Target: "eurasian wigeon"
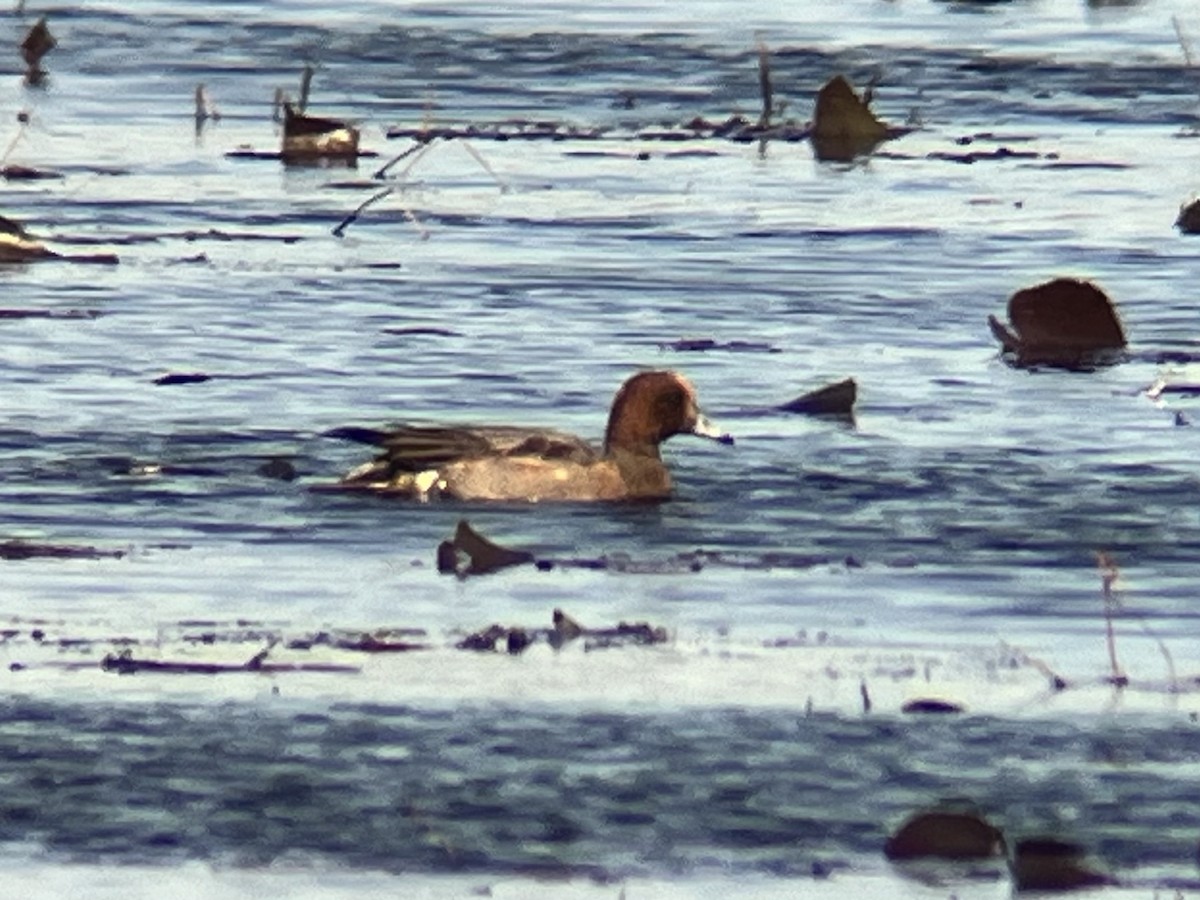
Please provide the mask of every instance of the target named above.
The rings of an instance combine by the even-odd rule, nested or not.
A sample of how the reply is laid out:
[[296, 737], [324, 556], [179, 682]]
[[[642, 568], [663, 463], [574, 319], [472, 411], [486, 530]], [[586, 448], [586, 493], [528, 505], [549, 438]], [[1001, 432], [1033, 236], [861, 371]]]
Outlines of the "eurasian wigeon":
[[386, 431], [357, 428], [336, 429], [330, 435], [375, 444], [383, 451], [376, 459], [349, 472], [336, 487], [425, 499], [444, 497], [462, 500], [525, 501], [581, 501], [660, 500], [670, 496], [671, 480], [658, 446], [676, 434], [692, 434], [732, 444], [732, 438], [720, 432], [700, 411], [694, 387], [682, 376], [672, 371], [648, 371], [634, 375], [623, 384], [613, 400], [602, 450], [597, 450], [578, 437], [558, 431], [502, 426], [467, 427], [403, 426]]

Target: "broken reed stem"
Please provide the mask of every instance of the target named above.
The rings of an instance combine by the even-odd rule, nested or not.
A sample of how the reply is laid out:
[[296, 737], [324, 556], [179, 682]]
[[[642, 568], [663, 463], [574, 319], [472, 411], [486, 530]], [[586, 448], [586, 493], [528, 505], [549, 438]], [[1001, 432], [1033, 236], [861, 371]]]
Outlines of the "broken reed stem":
[[314, 73], [314, 69], [310, 64], [306, 64], [303, 71], [301, 79], [298, 106], [299, 112], [304, 113], [306, 110], [310, 94], [311, 83]]
[[773, 94], [770, 70], [769, 50], [764, 42], [758, 41], [759, 65], [759, 80], [762, 99], [762, 111], [759, 121], [759, 126], [764, 128], [769, 127], [773, 106]]
[[462, 145], [488, 174], [495, 180], [502, 193], [508, 192], [508, 185], [501, 179], [482, 155], [474, 146], [465, 140], [460, 140]]
[[1190, 43], [1183, 31], [1178, 17], [1173, 15], [1172, 22], [1178, 41], [1182, 50], [1187, 67], [1192, 68], [1194, 65], [1194, 58], [1191, 49]]
[[1120, 604], [1113, 586], [1119, 576], [1119, 570], [1113, 558], [1106, 553], [1101, 552], [1097, 554], [1097, 564], [1101, 574], [1106, 626], [1106, 637], [1111, 669], [1111, 683], [1118, 687], [1124, 687], [1129, 680], [1121, 670], [1116, 653], [1113, 614]]
[[379, 191], [360, 204], [358, 207], [349, 214], [332, 230], [332, 234], [337, 237], [343, 237], [345, 229], [351, 224], [358, 219], [365, 209], [394, 192], [396, 186], [390, 186]]
[[376, 180], [382, 180], [390, 168], [407, 157], [430, 145], [427, 143], [415, 143], [401, 153], [386, 163], [373, 174], [372, 178]]
[[13, 151], [18, 143], [24, 135], [25, 131], [29, 124], [29, 120], [28, 116], [18, 117], [19, 125], [18, 130], [0, 157], [0, 164], [5, 163], [10, 155]]

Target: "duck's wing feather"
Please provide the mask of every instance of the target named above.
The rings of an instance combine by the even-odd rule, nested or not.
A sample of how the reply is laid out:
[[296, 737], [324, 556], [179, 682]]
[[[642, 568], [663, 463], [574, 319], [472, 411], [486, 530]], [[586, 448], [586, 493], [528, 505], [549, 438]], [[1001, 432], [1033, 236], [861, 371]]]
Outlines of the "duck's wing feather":
[[577, 436], [558, 431], [501, 426], [466, 427], [402, 426], [381, 430], [351, 426], [327, 432], [328, 436], [371, 444], [382, 449], [372, 468], [374, 477], [379, 477], [385, 469], [390, 477], [400, 473], [414, 473], [435, 469], [455, 461], [493, 457], [517, 457], [569, 461], [585, 464], [597, 461], [599, 453]]

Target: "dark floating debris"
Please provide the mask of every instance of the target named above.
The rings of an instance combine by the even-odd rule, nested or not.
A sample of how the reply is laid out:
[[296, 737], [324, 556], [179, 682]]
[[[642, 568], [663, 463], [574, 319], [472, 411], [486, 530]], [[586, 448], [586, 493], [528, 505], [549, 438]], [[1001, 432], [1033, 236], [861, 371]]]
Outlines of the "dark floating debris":
[[102, 311], [96, 310], [64, 309], [66, 310], [0, 308], [0, 320], [11, 319], [43, 318], [50, 319], [95, 319], [102, 315]]
[[955, 860], [985, 859], [1006, 854], [1006, 844], [1002, 833], [981, 816], [973, 812], [937, 810], [918, 813], [909, 818], [885, 843], [884, 852], [888, 859], [896, 861], [931, 857]]
[[398, 336], [463, 337], [462, 333], [451, 329], [432, 326], [411, 326], [409, 327], [390, 327], [382, 329], [381, 333]]
[[814, 390], [778, 407], [780, 411], [812, 415], [840, 417], [851, 417], [857, 397], [857, 383], [852, 377]]
[[1195, 397], [1200, 396], [1200, 384], [1192, 383], [1169, 383], [1164, 380], [1159, 380], [1145, 390], [1145, 394], [1149, 399], [1154, 400], [1166, 395], [1173, 395], [1187, 397]]
[[284, 122], [281, 157], [285, 164], [301, 164], [333, 160], [342, 160], [352, 164], [359, 156], [359, 130], [340, 120], [310, 116], [285, 103], [283, 107]]
[[1084, 849], [1077, 844], [1055, 838], [1039, 837], [1017, 841], [1010, 864], [1015, 890], [1020, 891], [1062, 891], [1116, 884], [1114, 879], [1090, 867], [1086, 862]]
[[[502, 547], [484, 537], [474, 530], [466, 520], [461, 520], [452, 539], [440, 544], [437, 551], [437, 566], [439, 572], [461, 576], [488, 574], [508, 567], [530, 563], [534, 558], [532, 553]], [[465, 565], [462, 559], [465, 555]]]
[[16, 221], [0, 216], [0, 262], [23, 262], [33, 260], [57, 258], [57, 254], [45, 247], [43, 243], [28, 232]]
[[385, 653], [399, 653], [426, 650], [431, 648], [430, 644], [399, 640], [390, 640], [385, 637], [368, 634], [364, 634], [357, 638], [341, 638], [333, 640], [329, 645], [336, 649], [376, 654]]
[[1200, 199], [1194, 199], [1181, 206], [1178, 216], [1174, 224], [1183, 234], [1195, 234], [1200, 233]]
[[14, 164], [0, 166], [0, 176], [9, 181], [54, 180], [65, 178], [63, 173], [54, 170], [40, 169]]
[[859, 97], [847, 79], [841, 75], [837, 75], [824, 85], [818, 93], [810, 136], [815, 155], [819, 160], [849, 162], [856, 157], [869, 154], [881, 143], [908, 133], [908, 129], [890, 127], [879, 120], [869, 109], [869, 88], [866, 99]]
[[[357, 128], [342, 120], [312, 116], [307, 113], [308, 98], [314, 70], [311, 65], [306, 65], [302, 74], [299, 103], [293, 104], [282, 89], [276, 89], [273, 106], [273, 119], [284, 123], [280, 152], [259, 151], [248, 147], [240, 147], [225, 154], [228, 159], [280, 160], [286, 165], [299, 166], [342, 165], [355, 166], [359, 157], [374, 157], [375, 153], [359, 149], [360, 132]], [[197, 91], [197, 128], [201, 123], [202, 85]]]
[[169, 386], [202, 383], [211, 380], [214, 376], [203, 373], [168, 373], [154, 379], [153, 383], [160, 386]]
[[517, 655], [538, 641], [543, 640], [556, 650], [569, 643], [582, 639], [585, 651], [630, 646], [640, 646], [666, 643], [669, 639], [667, 629], [644, 622], [632, 623], [620, 622], [617, 626], [609, 628], [587, 628], [557, 607], [552, 614], [552, 626], [547, 629], [532, 629], [494, 624], [461, 639], [455, 645], [456, 649], [480, 652], [505, 652], [511, 655]]
[[926, 158], [932, 160], [945, 161], [968, 165], [983, 161], [1022, 160], [1035, 160], [1043, 158], [1040, 153], [1032, 151], [1016, 151], [1003, 146], [990, 150], [978, 150], [959, 153], [936, 151], [928, 153]]
[[1000, 344], [1002, 353], [1012, 364], [1022, 367], [1050, 366], [1086, 371], [1123, 360], [1127, 341], [1114, 305], [1107, 295], [1092, 283], [1074, 279], [1058, 278], [1048, 282], [1018, 291], [1008, 300], [1008, 315], [1012, 327], [1007, 327], [994, 316], [988, 316], [989, 326]]
[[266, 478], [288, 482], [294, 481], [299, 475], [293, 461], [283, 457], [274, 457], [257, 466], [256, 473]]
[[961, 705], [953, 702], [939, 699], [921, 698], [905, 702], [900, 709], [903, 714], [930, 714], [935, 715], [958, 714], [964, 712], [965, 708]]
[[44, 80], [46, 73], [41, 67], [41, 60], [58, 44], [49, 29], [46, 18], [43, 16], [33, 25], [20, 46], [21, 53], [27, 67], [25, 78], [29, 84], [39, 84]]
[[57, 261], [81, 263], [116, 264], [120, 261], [112, 254], [66, 255], [60, 254], [49, 249], [38, 239], [29, 234], [21, 225], [13, 220], [0, 216], [0, 263], [20, 263], [40, 261]]
[[82, 546], [38, 543], [14, 539], [0, 542], [0, 559], [13, 561], [44, 558], [63, 559], [83, 559], [90, 560], [123, 558], [127, 553], [122, 550], [103, 550], [89, 546]]
[[780, 353], [780, 349], [769, 344], [758, 342], [737, 340], [722, 342], [709, 338], [691, 338], [658, 344], [660, 349], [678, 352], [698, 352], [719, 351], [740, 353], [744, 352]]
[[248, 673], [277, 674], [293, 672], [343, 674], [356, 674], [362, 671], [358, 666], [327, 663], [266, 663], [265, 659], [271, 647], [267, 647], [242, 664], [154, 660], [134, 658], [130, 649], [106, 655], [101, 662], [101, 668], [105, 671], [126, 675], [139, 673], [212, 675], [234, 673]]

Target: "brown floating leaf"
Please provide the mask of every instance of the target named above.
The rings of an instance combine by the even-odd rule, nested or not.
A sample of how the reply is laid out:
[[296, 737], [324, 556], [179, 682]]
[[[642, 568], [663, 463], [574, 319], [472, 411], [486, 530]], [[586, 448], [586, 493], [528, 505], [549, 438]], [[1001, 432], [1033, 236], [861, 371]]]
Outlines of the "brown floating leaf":
[[1112, 878], [1089, 867], [1083, 859], [1085, 854], [1083, 848], [1076, 844], [1055, 838], [1038, 837], [1019, 841], [1016, 845], [1011, 862], [1012, 877], [1017, 891], [1061, 891], [1113, 884]]
[[913, 815], [886, 841], [884, 852], [888, 859], [899, 860], [932, 857], [958, 860], [987, 858], [1004, 854], [1006, 846], [1002, 833], [979, 815], [965, 812], [929, 811]]
[[56, 46], [56, 42], [49, 30], [45, 16], [42, 16], [30, 30], [20, 46], [21, 52], [31, 75], [39, 71], [42, 58], [52, 49]]
[[854, 378], [848, 378], [807, 393], [779, 407], [781, 411], [816, 415], [839, 416], [851, 416], [857, 396], [857, 386]]
[[880, 143], [895, 135], [892, 129], [877, 119], [843, 75], [837, 75], [824, 85], [818, 93], [810, 136], [818, 160], [849, 161], [857, 156], [869, 153]]
[[[525, 564], [533, 561], [533, 555], [526, 551], [513, 550], [497, 545], [475, 531], [466, 520], [460, 520], [453, 539], [439, 545], [437, 558], [439, 572], [466, 575], [488, 574], [510, 566]], [[464, 554], [470, 559], [465, 569], [459, 566], [458, 553]]]
[[1021, 366], [1051, 365], [1072, 368], [1089, 368], [1118, 361], [1127, 342], [1114, 305], [1105, 293], [1089, 282], [1074, 279], [1058, 278], [1017, 292], [1008, 300], [1009, 328], [991, 315], [987, 320], [1004, 353], [1012, 357], [1015, 364]]

